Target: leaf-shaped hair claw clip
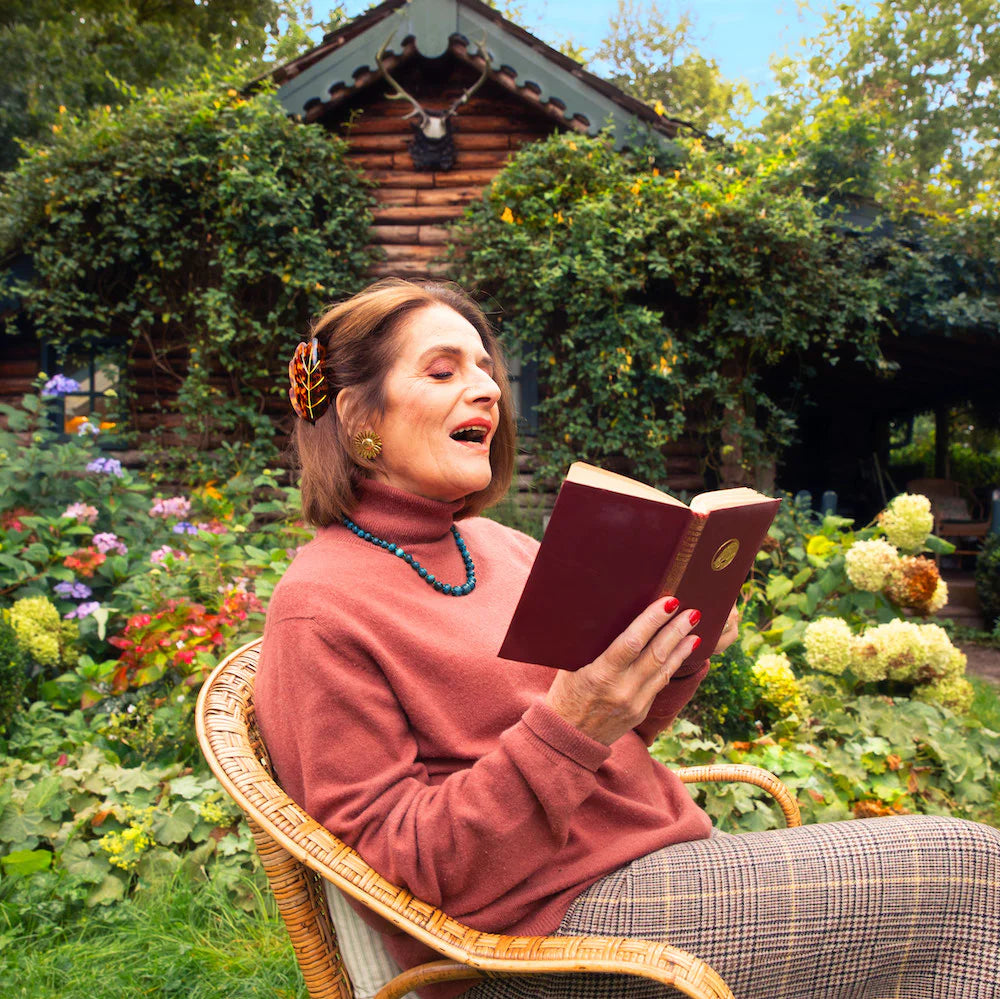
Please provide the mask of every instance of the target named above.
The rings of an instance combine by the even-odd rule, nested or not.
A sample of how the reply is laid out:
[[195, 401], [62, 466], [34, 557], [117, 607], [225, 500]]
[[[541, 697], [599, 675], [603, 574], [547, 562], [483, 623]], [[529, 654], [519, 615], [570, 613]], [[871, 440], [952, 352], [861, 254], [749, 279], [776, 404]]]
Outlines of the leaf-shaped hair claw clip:
[[322, 366], [325, 356], [325, 350], [314, 336], [308, 343], [300, 341], [289, 364], [289, 378], [290, 382], [289, 397], [293, 409], [300, 418], [314, 424], [329, 406], [328, 385], [322, 370]]

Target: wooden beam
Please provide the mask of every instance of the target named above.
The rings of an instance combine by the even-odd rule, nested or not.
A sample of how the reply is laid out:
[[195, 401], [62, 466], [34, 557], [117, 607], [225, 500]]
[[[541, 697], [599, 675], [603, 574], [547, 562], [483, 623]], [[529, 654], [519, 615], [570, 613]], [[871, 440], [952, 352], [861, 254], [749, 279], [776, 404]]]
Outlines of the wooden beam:
[[372, 214], [374, 223], [383, 225], [400, 224], [432, 224], [459, 219], [464, 214], [464, 207], [459, 205], [423, 205], [417, 206], [385, 205], [375, 209]]

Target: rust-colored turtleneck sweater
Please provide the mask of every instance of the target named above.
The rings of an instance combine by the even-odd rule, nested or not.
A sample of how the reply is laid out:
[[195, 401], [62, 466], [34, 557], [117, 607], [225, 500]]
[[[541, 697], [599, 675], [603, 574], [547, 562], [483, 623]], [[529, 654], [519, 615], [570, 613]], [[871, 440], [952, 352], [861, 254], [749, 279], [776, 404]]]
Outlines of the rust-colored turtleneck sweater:
[[[554, 932], [577, 894], [611, 871], [666, 845], [708, 837], [711, 825], [675, 775], [648, 755], [647, 746], [692, 696], [706, 669], [670, 681], [641, 727], [606, 747], [565, 721], [542, 702], [554, 674], [550, 668], [498, 659], [499, 648], [538, 546], [536, 541], [487, 519], [471, 518], [456, 523], [475, 562], [477, 588], [460, 598], [432, 590], [405, 562], [338, 525], [323, 529], [300, 551], [270, 599], [255, 694], [258, 721], [278, 776], [287, 793], [388, 879], [476, 929], [534, 935]], [[445, 583], [464, 583], [465, 567], [449, 529], [458, 504], [428, 501], [382, 484], [366, 483], [353, 520], [365, 530], [397, 544]], [[399, 934], [387, 937], [387, 947], [403, 968], [434, 958], [426, 947]], [[423, 991], [439, 997], [458, 994], [472, 984], [456, 983]]]

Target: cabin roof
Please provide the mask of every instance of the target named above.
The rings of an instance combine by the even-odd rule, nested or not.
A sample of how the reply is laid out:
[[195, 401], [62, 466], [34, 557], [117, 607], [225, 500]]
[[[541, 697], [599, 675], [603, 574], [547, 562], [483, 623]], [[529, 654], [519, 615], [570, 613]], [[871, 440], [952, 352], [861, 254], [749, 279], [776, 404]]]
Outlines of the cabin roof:
[[680, 122], [662, 114], [592, 73], [478, 0], [387, 0], [325, 37], [320, 45], [276, 69], [271, 76], [279, 84], [278, 97], [289, 112], [313, 121], [381, 79], [375, 55], [391, 37], [383, 62], [391, 69], [417, 54], [436, 59], [449, 51], [468, 62], [483, 65], [478, 48], [483, 41], [492, 58], [491, 77], [525, 101], [542, 108], [567, 127], [594, 134], [611, 125], [617, 148], [635, 143], [638, 136], [666, 144], [676, 135]]

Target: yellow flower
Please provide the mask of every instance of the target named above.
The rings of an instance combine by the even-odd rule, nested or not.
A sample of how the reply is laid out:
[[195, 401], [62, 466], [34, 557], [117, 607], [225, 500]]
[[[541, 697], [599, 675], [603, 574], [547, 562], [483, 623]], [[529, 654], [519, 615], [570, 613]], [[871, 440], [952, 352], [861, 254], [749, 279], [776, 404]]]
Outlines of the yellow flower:
[[657, 99], [653, 107], [654, 112], [659, 116], [663, 117], [666, 113], [666, 109], [661, 100]]
[[209, 498], [216, 500], [220, 500], [224, 497], [221, 492], [214, 485], [217, 480], [208, 480], [202, 489], [202, 493]]
[[67, 108], [63, 105], [60, 105], [58, 109], [59, 114], [64, 114], [67, 112]]
[[564, 220], [563, 214], [558, 210], [553, 216], [556, 222], [562, 224]]
[[636, 181], [630, 188], [631, 193], [637, 196], [641, 193], [641, 185], [639, 181]]
[[500, 217], [500, 219], [506, 223], [514, 223], [514, 218], [513, 213], [509, 207], [505, 207]]
[[830, 551], [836, 547], [835, 543], [823, 535], [816, 535], [809, 538], [806, 549], [807, 554], [820, 557], [827, 555]]

